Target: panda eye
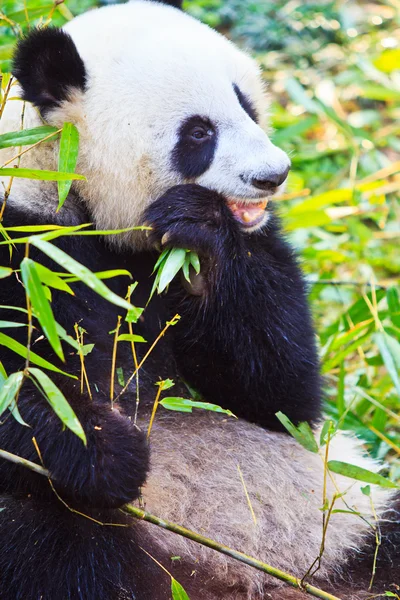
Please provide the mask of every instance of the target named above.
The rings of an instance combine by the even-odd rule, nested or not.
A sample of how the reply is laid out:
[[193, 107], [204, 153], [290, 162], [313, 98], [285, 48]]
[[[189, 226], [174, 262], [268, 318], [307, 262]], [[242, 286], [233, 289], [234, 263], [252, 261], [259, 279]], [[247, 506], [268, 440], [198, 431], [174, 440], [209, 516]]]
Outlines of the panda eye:
[[201, 143], [211, 138], [213, 134], [213, 130], [209, 129], [204, 128], [206, 127], [196, 126], [189, 133], [189, 137], [194, 141], [197, 143]]

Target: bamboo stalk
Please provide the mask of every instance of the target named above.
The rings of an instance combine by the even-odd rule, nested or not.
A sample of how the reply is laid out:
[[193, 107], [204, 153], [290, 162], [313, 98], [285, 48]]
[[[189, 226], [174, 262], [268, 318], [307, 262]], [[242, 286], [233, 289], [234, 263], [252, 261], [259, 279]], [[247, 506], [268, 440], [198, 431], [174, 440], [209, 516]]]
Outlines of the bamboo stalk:
[[[203, 536], [181, 526], [156, 516], [130, 504], [126, 504], [121, 510], [137, 519], [148, 522], [198, 543], [230, 557], [238, 561], [263, 572], [315, 597], [325, 600], [341, 600], [341, 599], [309, 584], [304, 582], [294, 576], [282, 571], [245, 554], [234, 550], [211, 539]], [[16, 455], [0, 449], [0, 457], [25, 467], [37, 473], [49, 478], [49, 474], [48, 470], [26, 459], [20, 457]]]

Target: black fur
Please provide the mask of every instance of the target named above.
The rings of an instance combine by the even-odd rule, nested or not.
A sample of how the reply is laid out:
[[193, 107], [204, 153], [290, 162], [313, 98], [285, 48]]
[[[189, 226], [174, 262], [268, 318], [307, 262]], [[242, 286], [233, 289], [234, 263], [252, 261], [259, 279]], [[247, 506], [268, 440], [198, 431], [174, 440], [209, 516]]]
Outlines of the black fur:
[[[213, 125], [207, 119], [197, 116], [193, 116], [186, 120], [182, 125], [179, 131], [178, 137], [178, 141], [172, 153], [172, 163], [174, 168], [184, 177], [188, 179], [201, 176], [211, 166], [214, 156], [217, 144], [217, 132]], [[206, 135], [198, 141], [192, 134], [198, 130], [203, 131]]]
[[173, 6], [177, 8], [182, 9], [183, 0], [158, 0], [159, 2]]
[[241, 106], [254, 122], [258, 123], [258, 115], [256, 110], [252, 103], [247, 96], [244, 95], [237, 84], [234, 84], [234, 90], [239, 102]]
[[319, 416], [321, 392], [316, 348], [302, 275], [292, 251], [283, 239], [276, 217], [272, 214], [267, 230], [250, 235], [242, 233], [223, 197], [197, 185], [184, 185], [170, 189], [167, 194], [151, 205], [146, 214], [146, 219], [154, 228], [153, 238], [160, 240], [168, 231], [170, 245], [196, 250], [208, 264], [208, 289], [205, 298], [194, 298], [185, 293], [182, 287], [175, 285], [167, 301], [186, 317], [173, 331], [173, 347], [180, 373], [211, 402], [229, 407], [236, 415], [270, 428], [279, 429], [280, 424], [274, 415], [279, 409], [295, 422], [316, 420]]
[[86, 83], [86, 71], [82, 60], [79, 55], [75, 45], [70, 36], [65, 32], [59, 29], [49, 27], [31, 31], [28, 36], [19, 41], [13, 63], [12, 72], [23, 88], [23, 98], [33, 103], [44, 113], [48, 110], [55, 107], [68, 98], [68, 94], [74, 89], [84, 90]]

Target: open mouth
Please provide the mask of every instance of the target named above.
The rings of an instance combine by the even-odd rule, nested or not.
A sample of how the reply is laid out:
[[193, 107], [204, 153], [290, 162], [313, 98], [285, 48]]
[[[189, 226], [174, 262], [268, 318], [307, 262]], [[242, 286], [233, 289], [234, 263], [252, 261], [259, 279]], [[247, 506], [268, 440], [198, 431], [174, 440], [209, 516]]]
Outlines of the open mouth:
[[252, 228], [261, 223], [265, 217], [265, 210], [268, 203], [268, 199], [264, 199], [256, 204], [256, 202], [242, 201], [232, 199], [227, 202], [227, 206], [231, 211], [235, 219], [245, 228]]

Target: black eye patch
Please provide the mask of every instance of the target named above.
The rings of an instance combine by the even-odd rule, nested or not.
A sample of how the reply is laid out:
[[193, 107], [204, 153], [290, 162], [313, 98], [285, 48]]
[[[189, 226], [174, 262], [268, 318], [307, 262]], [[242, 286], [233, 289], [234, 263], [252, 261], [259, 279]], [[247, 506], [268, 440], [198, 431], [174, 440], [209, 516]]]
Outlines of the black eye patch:
[[244, 95], [237, 84], [233, 84], [234, 91], [240, 104], [243, 109], [250, 117], [254, 122], [258, 123], [258, 115], [256, 110], [252, 103], [248, 97]]
[[204, 173], [211, 165], [214, 157], [217, 144], [217, 132], [215, 128], [209, 120], [198, 116], [193, 116], [186, 120], [179, 129], [178, 136], [178, 140], [172, 152], [172, 159], [173, 167], [185, 178], [191, 178], [198, 177]]

